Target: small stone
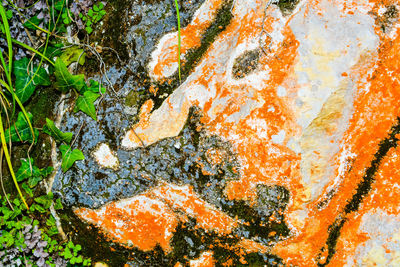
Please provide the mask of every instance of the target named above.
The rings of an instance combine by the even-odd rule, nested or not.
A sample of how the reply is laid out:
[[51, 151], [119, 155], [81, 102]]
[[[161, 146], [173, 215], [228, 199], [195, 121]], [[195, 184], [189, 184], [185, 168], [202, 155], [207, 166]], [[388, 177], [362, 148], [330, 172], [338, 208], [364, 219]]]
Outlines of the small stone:
[[110, 146], [109, 148], [108, 144], [102, 143], [97, 148], [93, 154], [95, 158], [99, 165], [105, 168], [117, 169], [119, 165], [119, 161], [117, 157], [115, 156], [113, 151], [111, 151]]

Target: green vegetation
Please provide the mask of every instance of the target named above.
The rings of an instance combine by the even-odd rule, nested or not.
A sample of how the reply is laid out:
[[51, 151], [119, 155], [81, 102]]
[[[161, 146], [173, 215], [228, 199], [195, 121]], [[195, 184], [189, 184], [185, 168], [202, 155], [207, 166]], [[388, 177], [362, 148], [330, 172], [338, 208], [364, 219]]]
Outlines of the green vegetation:
[[93, 25], [94, 25], [101, 21], [104, 16], [106, 13], [106, 11], [104, 9], [104, 4], [100, 2], [100, 3], [93, 5], [93, 8], [89, 10], [87, 15], [86, 16], [81, 13], [80, 12], [79, 16], [85, 23], [85, 29], [88, 34], [91, 34], [93, 31]]
[[[63, 209], [60, 199], [55, 199], [51, 191], [45, 189], [47, 185], [46, 179], [55, 171], [52, 166], [39, 167], [35, 165], [35, 159], [30, 156], [31, 148], [35, 147], [40, 136], [49, 136], [58, 144], [62, 171], [66, 172], [77, 160], [84, 160], [84, 154], [74, 146], [73, 133], [61, 131], [51, 119], [47, 118], [44, 125], [36, 125], [34, 116], [25, 108], [40, 87], [55, 88], [63, 94], [69, 93], [75, 99], [74, 112], [82, 111], [95, 120], [97, 120], [95, 102], [107, 90], [98, 82], [91, 79], [87, 85], [84, 75], [72, 73], [67, 67], [74, 63], [84, 65], [86, 53], [79, 44], [67, 44], [60, 34], [66, 33], [66, 27], [75, 22], [74, 15], [71, 11], [66, 0], [47, 2], [47, 7], [33, 15], [28, 12], [30, 7], [20, 8], [7, 1], [7, 6], [0, 0], [0, 39], [5, 41], [5, 48], [0, 52], [0, 136], [1, 141], [0, 154], [0, 175], [3, 197], [0, 195], [0, 265], [7, 262], [6, 258], [14, 255], [10, 260], [23, 262], [41, 267], [45, 263], [55, 267], [60, 260], [75, 266], [90, 266], [92, 261], [80, 255], [81, 246], [60, 237], [56, 219], [52, 214], [52, 210]], [[103, 3], [93, 6], [86, 15], [75, 15], [85, 21], [85, 30], [89, 35], [93, 30], [93, 25], [99, 23], [106, 13]], [[28, 35], [32, 45], [17, 40], [19, 34], [11, 31], [10, 24], [17, 23]], [[15, 161], [11, 154], [16, 148], [29, 144], [25, 157], [20, 157]], [[8, 177], [13, 180], [17, 192], [9, 188], [3, 189], [3, 179]], [[16, 58], [15, 51], [24, 50], [30, 55]], [[9, 172], [3, 178], [3, 155]], [[39, 44], [33, 45], [31, 34]], [[14, 14], [23, 19], [19, 22]], [[15, 173], [14, 167], [19, 167]]]

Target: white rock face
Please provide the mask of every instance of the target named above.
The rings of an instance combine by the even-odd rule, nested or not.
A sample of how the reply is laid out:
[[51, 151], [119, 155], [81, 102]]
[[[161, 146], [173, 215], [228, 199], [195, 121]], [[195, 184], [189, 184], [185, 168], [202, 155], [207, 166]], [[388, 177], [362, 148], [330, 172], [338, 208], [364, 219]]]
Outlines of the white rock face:
[[117, 169], [119, 165], [119, 161], [115, 154], [110, 148], [108, 144], [103, 143], [99, 145], [93, 153], [93, 155], [100, 166], [104, 167], [105, 168]]

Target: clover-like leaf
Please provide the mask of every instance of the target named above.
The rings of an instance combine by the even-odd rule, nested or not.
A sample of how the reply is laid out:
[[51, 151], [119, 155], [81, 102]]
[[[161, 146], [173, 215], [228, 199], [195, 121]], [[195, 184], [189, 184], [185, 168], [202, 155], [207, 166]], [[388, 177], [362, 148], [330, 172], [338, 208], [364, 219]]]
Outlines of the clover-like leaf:
[[24, 23], [23, 26], [27, 28], [32, 30], [36, 30], [38, 28], [33, 25], [39, 26], [38, 25], [42, 22], [43, 19], [39, 19], [38, 16], [35, 16], [31, 18]]
[[53, 121], [47, 118], [46, 119], [46, 123], [43, 128], [43, 132], [51, 136], [58, 142], [63, 142], [69, 144], [71, 141], [73, 134], [74, 133], [68, 132], [63, 132], [56, 127]]
[[[18, 115], [17, 120], [14, 125], [13, 125], [5, 131], [5, 137], [6, 141], [11, 140], [9, 139], [10, 137], [12, 142], [21, 142], [30, 141], [30, 143], [33, 139], [32, 133], [27, 120], [23, 113], [19, 111]], [[39, 133], [38, 129], [34, 129], [35, 143], [37, 140]], [[32, 114], [28, 113], [27, 113], [29, 121], [33, 120], [32, 119]]]
[[74, 88], [80, 91], [83, 86], [85, 85], [84, 76], [83, 74], [77, 75], [72, 75], [68, 70], [64, 62], [58, 57], [55, 63], [55, 74], [57, 82], [56, 83], [56, 87], [62, 92], [66, 93], [70, 90]]
[[84, 28], [86, 29], [84, 30], [86, 30], [88, 34], [91, 34], [93, 31], [92, 27], [88, 26]]
[[76, 149], [72, 150], [70, 146], [65, 145], [61, 145], [59, 148], [62, 154], [62, 162], [61, 166], [64, 173], [65, 172], [70, 168], [71, 168], [75, 161], [80, 160], [84, 160], [85, 158], [82, 152], [78, 149]]
[[92, 92], [93, 91], [86, 91], [83, 96], [79, 96], [76, 102], [75, 112], [76, 111], [82, 111], [91, 117], [95, 120], [97, 120], [96, 114], [96, 110], [94, 104], [94, 103], [96, 100], [100, 95]]

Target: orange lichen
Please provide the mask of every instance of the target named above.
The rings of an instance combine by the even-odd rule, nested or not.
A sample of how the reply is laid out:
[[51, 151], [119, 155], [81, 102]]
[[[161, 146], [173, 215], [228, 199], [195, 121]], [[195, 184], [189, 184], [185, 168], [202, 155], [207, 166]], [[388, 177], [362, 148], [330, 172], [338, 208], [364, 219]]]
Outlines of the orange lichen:
[[205, 252], [201, 254], [199, 258], [195, 260], [191, 260], [189, 264], [190, 266], [191, 267], [211, 267], [215, 266], [215, 265], [212, 252]]
[[[377, 66], [371, 75], [364, 73], [354, 73], [353, 75], [363, 76], [368, 75], [369, 90], [359, 87], [354, 104], [354, 112], [343, 140], [347, 146], [358, 154], [352, 165], [351, 171], [344, 176], [339, 186], [339, 191], [334, 194], [329, 203], [324, 209], [318, 210], [317, 205], [318, 201], [310, 205], [312, 208], [306, 222], [305, 226], [300, 235], [292, 239], [287, 240], [275, 246], [274, 251], [290, 263], [302, 266], [309, 266], [309, 264], [315, 264], [314, 260], [327, 240], [329, 227], [334, 221], [343, 212], [344, 207], [354, 194], [357, 187], [364, 175], [365, 170], [371, 163], [381, 141], [386, 138], [400, 113], [400, 99], [399, 82], [392, 77], [400, 74], [400, 56], [398, 52], [400, 48], [400, 39], [393, 39], [382, 37], [381, 44], [376, 62]], [[359, 221], [352, 219], [359, 217], [358, 214], [351, 214], [344, 227], [341, 237], [344, 241], [350, 237], [353, 247], [365, 241], [365, 237], [356, 235]], [[339, 243], [334, 262], [340, 262], [348, 251], [344, 250], [343, 240]], [[392, 185], [395, 180], [391, 180], [390, 175], [384, 176], [379, 177], [386, 187]], [[379, 207], [380, 202], [370, 202], [369, 210]], [[396, 202], [387, 202], [388, 207], [397, 206]], [[378, 178], [374, 186], [380, 183]], [[302, 253], [297, 252], [301, 247]], [[395, 35], [400, 34], [399, 29]], [[381, 196], [386, 196], [383, 191]]]
[[167, 207], [164, 203], [150, 198], [138, 196], [132, 199], [126, 200], [119, 202], [112, 202], [97, 210], [93, 210], [86, 208], [80, 208], [73, 211], [84, 220], [91, 222], [105, 230], [109, 238], [122, 244], [128, 247], [136, 247], [144, 251], [148, 251], [154, 249], [157, 244], [161, 246], [166, 252], [171, 251], [170, 240], [179, 220], [172, 210]]
[[[140, 121], [134, 128], [147, 145], [164, 138], [178, 135], [185, 122], [191, 106], [197, 105], [203, 109], [202, 123], [209, 134], [216, 134], [231, 143], [241, 163], [240, 179], [228, 181], [224, 193], [229, 200], [246, 200], [251, 206], [257, 202], [257, 185], [281, 185], [290, 191], [290, 199], [287, 209], [277, 211], [269, 219], [278, 223], [276, 215], [283, 213], [292, 231], [289, 238], [276, 244], [271, 248], [248, 239], [241, 240], [237, 246], [242, 253], [251, 252], [275, 253], [287, 263], [299, 266], [311, 266], [330, 262], [334, 266], [343, 266], [349, 254], [354, 254], [358, 246], [368, 240], [368, 235], [360, 230], [363, 215], [380, 209], [389, 214], [399, 215], [400, 190], [396, 187], [400, 174], [393, 166], [400, 163], [400, 152], [392, 148], [386, 156], [377, 154], [382, 141], [387, 137], [400, 114], [400, 86], [398, 78], [400, 74], [400, 29], [395, 28], [391, 34], [386, 34], [377, 26], [368, 28], [368, 33], [376, 37], [376, 44], [361, 49], [361, 43], [344, 45], [341, 50], [332, 50], [329, 46], [333, 44], [321, 41], [318, 33], [310, 31], [304, 39], [298, 40], [295, 30], [289, 25], [294, 15], [284, 18], [267, 14], [263, 28], [267, 32], [274, 32], [278, 23], [282, 29], [274, 33], [282, 39], [271, 46], [268, 54], [261, 53], [256, 72], [240, 80], [233, 80], [226, 53], [235, 47], [254, 47], [254, 40], [259, 41], [260, 25], [264, 17], [264, 1], [254, 0], [252, 8], [246, 11], [233, 9], [234, 16], [231, 22], [206, 52], [194, 74], [169, 97], [159, 109], [150, 114], [151, 109], [147, 102], [142, 108], [148, 115], [141, 115]], [[169, 232], [182, 217], [172, 214], [183, 214], [196, 218], [198, 227], [221, 234], [230, 234], [239, 222], [200, 198], [190, 186], [178, 186], [165, 183], [142, 194], [147, 198], [163, 202], [166, 206], [165, 211], [153, 216], [144, 213], [137, 217], [129, 212], [125, 215], [110, 204], [106, 210], [114, 210], [108, 215], [123, 218], [129, 226], [135, 221], [155, 224], [157, 229], [149, 239], [135, 243], [137, 247], [148, 250], [158, 243], [168, 251], [168, 237], [161, 235], [162, 227], [158, 224], [157, 217], [167, 213]], [[322, 24], [330, 10], [326, 8], [327, 3], [336, 8], [339, 16], [359, 24], [357, 15], [368, 10], [374, 14], [379, 14], [378, 8], [395, 2], [383, 0], [376, 1], [310, 1], [305, 4], [304, 19], [312, 15], [320, 16]], [[209, 14], [201, 22], [198, 16], [183, 31], [183, 52], [199, 45], [201, 35], [207, 27], [222, 1], [207, 1]], [[173, 33], [160, 43], [150, 71], [156, 79], [161, 79], [176, 60], [174, 53], [176, 46]], [[380, 164], [370, 193], [366, 196], [357, 212], [346, 208], [377, 155], [384, 157]], [[354, 63], [335, 74], [330, 62], [349, 53], [351, 49], [360, 51], [354, 54]], [[323, 90], [313, 98], [306, 95], [305, 86], [311, 92], [314, 85], [311, 81], [302, 82], [303, 76], [325, 83], [325, 88], [335, 88], [322, 100]], [[96, 216], [96, 212], [83, 209], [77, 212], [107, 229], [115, 229], [115, 223]], [[329, 251], [332, 244], [327, 244], [333, 225], [339, 221], [343, 222], [333, 258]], [[209, 150], [206, 154], [211, 164], [218, 164], [224, 160], [225, 155], [217, 150]], [[300, 102], [303, 93], [304, 99], [322, 103], [315, 107]], [[139, 143], [136, 136], [128, 135], [134, 149]], [[301, 57], [306, 49], [311, 50], [312, 59]], [[301, 120], [302, 111], [312, 118], [307, 123]], [[311, 40], [315, 43], [309, 47], [301, 47], [301, 43]], [[317, 62], [315, 66], [309, 68], [307, 60]], [[314, 143], [315, 135], [325, 137]], [[326, 23], [321, 29], [332, 31]], [[107, 231], [126, 242], [126, 238]], [[278, 94], [280, 87], [284, 88], [283, 93]], [[316, 109], [315, 113], [308, 113], [312, 108]], [[274, 38], [263, 37], [272, 42]], [[247, 226], [251, 222], [240, 222]], [[270, 236], [277, 234], [271, 231]], [[304, 105], [303, 109], [296, 107]]]
[[[205, 31], [210, 25], [218, 10], [221, 6], [223, 2], [222, 0], [206, 0], [206, 3], [204, 3], [201, 10], [196, 14], [191, 23], [187, 26], [181, 29], [181, 54], [184, 55], [190, 49], [200, 46], [202, 36]], [[153, 76], [158, 78], [165, 77], [165, 69], [168, 68], [177, 63], [178, 39], [178, 33], [176, 32], [166, 36], [167, 40], [162, 40], [162, 47], [159, 47], [153, 55], [153, 60], [156, 62], [151, 70]]]
[[227, 234], [231, 232], [233, 228], [237, 226], [237, 223], [230, 217], [221, 211], [213, 207], [195, 194], [192, 187], [186, 186], [178, 186], [166, 185], [154, 189], [149, 192], [149, 195], [154, 196], [162, 200], [175, 210], [183, 211], [186, 214], [196, 218], [198, 226], [209, 231], [216, 231], [222, 234]]

